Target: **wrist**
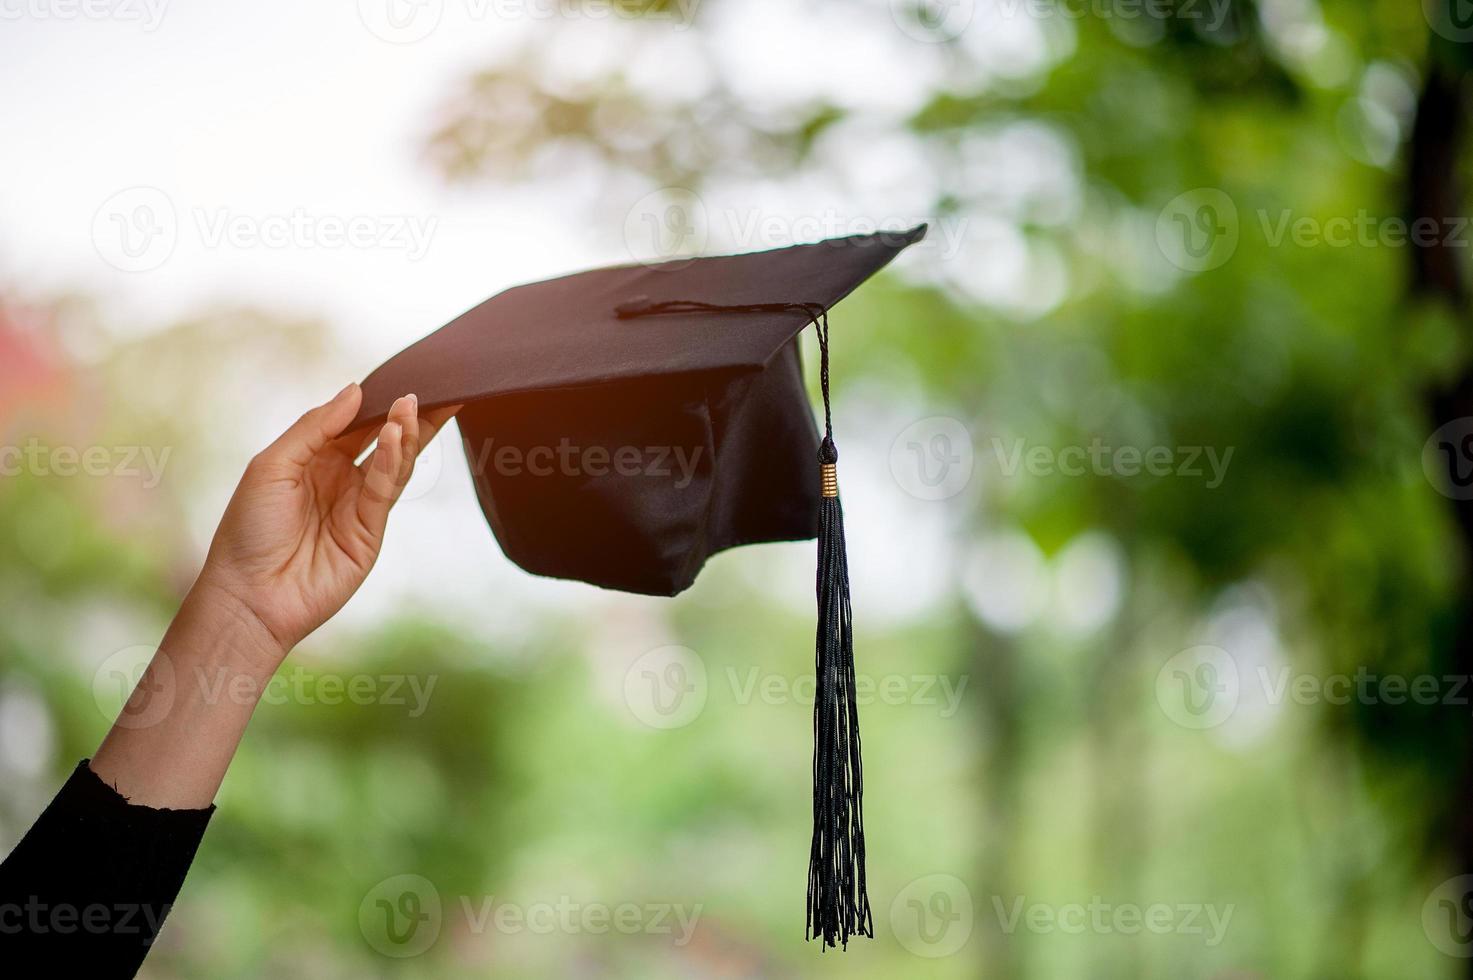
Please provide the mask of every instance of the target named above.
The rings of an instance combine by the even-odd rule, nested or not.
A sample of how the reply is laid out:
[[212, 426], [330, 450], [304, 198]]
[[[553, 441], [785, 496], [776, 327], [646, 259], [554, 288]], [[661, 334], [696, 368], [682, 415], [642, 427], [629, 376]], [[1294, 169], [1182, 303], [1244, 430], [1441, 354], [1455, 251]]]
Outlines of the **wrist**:
[[174, 656], [223, 662], [242, 672], [270, 677], [290, 652], [291, 646], [276, 636], [254, 609], [234, 592], [203, 573], [186, 596], [165, 640]]
[[91, 769], [129, 798], [156, 807], [197, 809], [209, 805], [253, 712], [290, 647], [280, 642], [253, 609], [206, 571], [190, 590], [138, 685], [92, 761]]

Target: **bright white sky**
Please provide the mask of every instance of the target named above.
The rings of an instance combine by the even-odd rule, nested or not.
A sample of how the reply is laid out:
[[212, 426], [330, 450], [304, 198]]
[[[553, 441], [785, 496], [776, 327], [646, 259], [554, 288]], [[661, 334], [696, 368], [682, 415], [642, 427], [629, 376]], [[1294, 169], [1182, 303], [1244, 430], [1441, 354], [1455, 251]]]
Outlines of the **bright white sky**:
[[[386, 43], [368, 25], [386, 30], [387, 0], [323, 3], [277, 0], [232, 4], [208, 0], [0, 0], [0, 274], [34, 295], [73, 289], [103, 298], [117, 325], [154, 324], [236, 302], [328, 320], [346, 351], [341, 380], [360, 377], [387, 355], [509, 284], [628, 258], [619, 229], [586, 228], [550, 192], [449, 190], [419, 157], [435, 106], [471, 72], [549, 24], [539, 18], [478, 16], [467, 0], [420, 0], [421, 17], [442, 11], [436, 29], [413, 44]], [[431, 458], [393, 526], [385, 557], [347, 618], [373, 617], [409, 601], [487, 621], [487, 609], [624, 602], [587, 588], [532, 578], [509, 566], [484, 526], [456, 447]], [[712, 11], [740, 42], [730, 48], [767, 63], [725, 66], [760, 100], [816, 85], [884, 111], [904, 112], [935, 82], [936, 49], [896, 31], [884, 3], [870, 7], [873, 19], [859, 25], [835, 6], [807, 16], [799, 5], [755, 0]], [[968, 496], [917, 505], [886, 474], [888, 440], [845, 456], [874, 464], [846, 469], [855, 520], [856, 598], [874, 612], [914, 613], [945, 592], [943, 545]], [[411, 258], [406, 249], [211, 244], [212, 221], [231, 215], [259, 218], [295, 214], [338, 217], [399, 215], [435, 223], [427, 252]], [[138, 272], [117, 269], [116, 193], [136, 187], [121, 214], [141, 203], [173, 211], [177, 233], [171, 253]], [[871, 147], [874, 168], [859, 174], [870, 214], [902, 215], [933, 197], [901, 146], [888, 155]], [[760, 548], [745, 560], [801, 609], [811, 607], [812, 544]], [[335, 385], [318, 392], [288, 392], [260, 407], [263, 439]], [[562, 59], [576, 65], [611, 51], [576, 31], [560, 31]], [[229, 488], [198, 503], [195, 532], [207, 537]], [[100, 3], [107, 17], [79, 16], [77, 3]], [[630, 24], [587, 25], [607, 39]], [[784, 208], [782, 191], [768, 188], [765, 207]], [[788, 52], [777, 58], [763, 46], [776, 37]], [[939, 407], [919, 405], [896, 428]], [[799, 207], [813, 208], [813, 188], [804, 188]], [[997, 33], [973, 31], [980, 43], [994, 43]]]
[[[155, 321], [230, 297], [322, 313], [352, 329], [372, 359], [381, 340], [405, 337], [403, 329], [468, 306], [502, 284], [556, 270], [583, 257], [555, 222], [539, 222], [536, 201], [505, 195], [477, 202], [452, 198], [418, 158], [433, 107], [454, 84], [517, 32], [442, 30], [417, 44], [386, 44], [365, 28], [352, 3], [308, 4], [277, 1], [244, 4], [175, 1], [154, 31], [120, 21], [20, 19], [0, 22], [0, 75], [9, 94], [0, 107], [3, 128], [0, 254], [8, 279], [42, 287], [84, 285]], [[313, 215], [408, 215], [437, 221], [432, 247], [420, 262], [393, 248], [210, 248], [194, 214], [286, 215], [299, 209]], [[143, 273], [121, 272], [102, 261], [90, 237], [94, 214], [114, 193], [137, 184], [158, 188], [170, 197], [181, 219], [178, 247], [165, 264]], [[0, 0], [0, 12], [17, 5], [67, 0]]]

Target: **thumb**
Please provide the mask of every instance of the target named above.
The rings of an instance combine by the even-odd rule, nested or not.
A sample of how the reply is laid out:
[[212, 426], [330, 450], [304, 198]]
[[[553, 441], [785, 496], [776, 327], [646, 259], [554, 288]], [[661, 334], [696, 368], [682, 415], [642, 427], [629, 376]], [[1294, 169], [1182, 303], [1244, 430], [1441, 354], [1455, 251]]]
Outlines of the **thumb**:
[[288, 463], [304, 466], [333, 439], [340, 435], [356, 415], [362, 400], [362, 391], [358, 383], [350, 383], [329, 401], [305, 413], [260, 455], [263, 460], [275, 463]]

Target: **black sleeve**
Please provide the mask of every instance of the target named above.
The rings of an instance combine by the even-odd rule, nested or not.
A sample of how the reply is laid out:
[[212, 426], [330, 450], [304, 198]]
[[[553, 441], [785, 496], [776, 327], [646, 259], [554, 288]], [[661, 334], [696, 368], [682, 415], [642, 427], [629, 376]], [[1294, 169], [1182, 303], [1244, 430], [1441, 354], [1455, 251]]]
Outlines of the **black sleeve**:
[[147, 954], [183, 882], [214, 809], [173, 810], [134, 805], [96, 775], [84, 760], [0, 868], [0, 962], [46, 964], [52, 974], [69, 966], [90, 977], [133, 977]]

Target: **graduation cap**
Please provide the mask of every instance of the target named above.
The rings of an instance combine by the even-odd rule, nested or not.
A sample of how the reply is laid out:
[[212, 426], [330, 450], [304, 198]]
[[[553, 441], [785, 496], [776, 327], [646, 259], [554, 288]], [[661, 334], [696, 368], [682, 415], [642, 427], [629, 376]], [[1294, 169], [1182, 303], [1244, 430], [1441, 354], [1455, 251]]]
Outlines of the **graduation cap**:
[[[385, 362], [364, 380], [360, 413], [350, 429], [382, 421], [396, 397], [415, 392], [422, 411], [454, 404], [479, 503], [504, 553], [526, 571], [636, 593], [670, 596], [688, 588], [710, 555], [738, 545], [818, 538], [814, 792], [807, 912], [808, 934], [830, 945], [874, 932], [865, 884], [861, 770], [847, 563], [829, 396], [829, 309], [926, 232], [923, 224], [908, 231], [857, 235], [768, 251], [599, 269], [511, 288], [485, 301]], [[807, 400], [797, 338], [810, 323], [818, 335], [823, 416], [821, 432]]]

